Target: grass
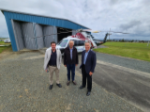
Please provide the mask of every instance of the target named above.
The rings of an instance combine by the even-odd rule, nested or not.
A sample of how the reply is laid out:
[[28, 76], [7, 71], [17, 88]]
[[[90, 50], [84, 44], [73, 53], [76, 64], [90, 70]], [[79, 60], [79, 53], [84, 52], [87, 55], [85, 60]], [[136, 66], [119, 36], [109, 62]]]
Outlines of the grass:
[[8, 45], [6, 46], [0, 46], [0, 53], [1, 53], [6, 50], [8, 50], [12, 51], [11, 44], [12, 43], [6, 43], [2, 41], [0, 41], [0, 45]]
[[11, 43], [6, 43], [2, 41], [0, 41], [0, 45], [11, 45]]
[[94, 51], [104, 53], [115, 55], [126, 57], [128, 57], [141, 60], [148, 61], [150, 62], [150, 43], [148, 47], [147, 44], [148, 43], [137, 43], [121, 42], [108, 42], [104, 44], [107, 48], [100, 48], [94, 49]]
[[11, 45], [7, 46], [0, 46], [0, 53], [1, 53], [6, 50], [12, 51], [12, 49]]

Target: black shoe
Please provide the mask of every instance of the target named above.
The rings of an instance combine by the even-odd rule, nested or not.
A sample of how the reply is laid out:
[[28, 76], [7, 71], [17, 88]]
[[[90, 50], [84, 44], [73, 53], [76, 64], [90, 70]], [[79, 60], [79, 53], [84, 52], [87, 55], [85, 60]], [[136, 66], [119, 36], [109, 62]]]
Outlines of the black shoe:
[[86, 95], [87, 96], [89, 96], [91, 92], [89, 90]]
[[50, 91], [53, 87], [53, 85], [50, 85], [49, 87]]
[[85, 86], [80, 86], [79, 89], [81, 89], [85, 88]]
[[70, 85], [70, 81], [68, 81], [67, 84], [68, 87]]
[[60, 84], [55, 84], [60, 88], [63, 86]]
[[75, 85], [76, 85], [78, 84], [74, 81], [71, 82]]

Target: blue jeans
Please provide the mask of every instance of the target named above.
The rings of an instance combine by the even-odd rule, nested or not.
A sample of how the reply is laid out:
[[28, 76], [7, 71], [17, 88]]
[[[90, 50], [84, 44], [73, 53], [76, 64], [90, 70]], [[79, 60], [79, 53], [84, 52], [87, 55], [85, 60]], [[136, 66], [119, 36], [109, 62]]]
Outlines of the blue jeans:
[[70, 81], [70, 70], [72, 73], [72, 81], [74, 81], [75, 77], [75, 64], [67, 64], [67, 73], [68, 81]]

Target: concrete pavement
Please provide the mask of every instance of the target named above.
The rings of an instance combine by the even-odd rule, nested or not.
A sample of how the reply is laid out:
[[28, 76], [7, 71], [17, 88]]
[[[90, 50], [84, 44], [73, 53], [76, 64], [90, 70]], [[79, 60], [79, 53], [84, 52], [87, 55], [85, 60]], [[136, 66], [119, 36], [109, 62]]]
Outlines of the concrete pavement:
[[97, 57], [98, 60], [109, 63], [113, 63], [113, 64], [125, 67], [132, 69], [141, 71], [145, 72], [150, 73], [150, 62], [140, 60], [129, 58], [118, 56], [112, 55], [101, 53], [96, 53]]
[[[149, 112], [150, 110], [150, 94], [149, 96], [150, 90], [150, 77], [149, 68], [144, 68], [150, 64], [149, 62], [125, 58], [117, 56], [108, 55], [108, 54], [97, 53], [97, 65], [95, 71], [95, 72], [93, 75], [93, 81], [111, 93], [113, 93], [122, 98], [128, 102], [140, 108], [145, 112]], [[141, 68], [137, 70], [136, 68], [140, 68], [139, 67]], [[81, 60], [81, 56], [79, 56], [80, 58]], [[76, 70], [80, 71], [79, 69]], [[129, 67], [132, 66], [131, 68]], [[146, 72], [143, 71], [145, 70]]]
[[142, 112], [139, 108], [129, 103], [125, 100], [118, 96], [113, 93], [110, 93], [94, 82], [93, 83], [93, 89], [91, 94], [88, 98], [86, 95], [86, 89], [80, 90], [78, 89], [81, 84], [81, 75], [80, 71], [76, 71], [76, 80], [78, 85], [74, 86], [72, 83], [70, 86], [66, 86], [67, 77], [66, 74], [66, 68], [63, 66], [61, 66], [60, 77], [60, 81], [63, 87], [59, 89], [55, 84], [52, 90], [48, 90], [49, 84], [48, 75], [43, 69], [43, 60], [44, 55], [37, 51], [38, 52], [25, 52], [11, 53], [11, 56], [9, 56], [0, 61], [0, 112]]

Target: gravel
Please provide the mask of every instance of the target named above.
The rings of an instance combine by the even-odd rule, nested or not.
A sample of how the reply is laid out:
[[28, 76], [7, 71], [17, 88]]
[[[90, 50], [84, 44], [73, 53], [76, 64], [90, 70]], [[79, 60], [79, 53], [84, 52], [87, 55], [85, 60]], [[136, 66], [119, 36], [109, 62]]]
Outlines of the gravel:
[[[63, 87], [62, 88], [58, 88], [55, 83], [53, 89], [51, 90], [48, 89], [49, 85], [49, 73], [46, 73], [43, 69], [43, 62], [44, 58], [43, 57], [41, 57], [45, 55], [38, 52], [26, 52], [24, 53], [14, 53], [8, 58], [0, 61], [0, 112], [141, 112], [140, 108], [135, 107], [119, 97], [114, 94], [110, 93], [104, 89], [93, 82], [93, 89], [91, 94], [88, 98], [86, 95], [86, 89], [80, 90], [79, 91], [79, 87], [81, 84], [81, 74], [80, 72], [76, 72], [76, 80], [77, 84], [76, 86], [72, 84], [70, 86], [66, 86], [67, 77], [66, 74], [66, 69], [63, 65], [61, 66], [60, 77], [60, 83], [61, 83]], [[54, 78], [55, 80], [55, 75]]]
[[136, 70], [142, 71], [145, 72], [150, 73], [150, 62], [138, 60], [129, 58], [127, 58], [119, 56], [112, 55], [101, 53], [96, 53], [97, 57], [97, 59], [102, 61], [111, 63], [125, 67], [130, 68]]

